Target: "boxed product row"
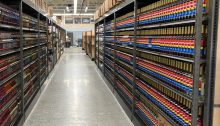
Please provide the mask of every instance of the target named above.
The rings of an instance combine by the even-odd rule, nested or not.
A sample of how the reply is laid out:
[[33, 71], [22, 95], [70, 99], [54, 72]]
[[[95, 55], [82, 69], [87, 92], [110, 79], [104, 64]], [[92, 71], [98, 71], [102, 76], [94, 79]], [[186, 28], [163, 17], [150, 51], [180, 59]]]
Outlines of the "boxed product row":
[[50, 9], [45, 1], [46, 0], [31, 0], [32, 4], [33, 3], [39, 8], [45, 12], [49, 12]]
[[105, 0], [101, 6], [100, 6], [96, 12], [95, 11], [94, 18], [95, 20], [99, 18], [100, 17], [113, 8], [122, 2], [124, 1], [122, 0]]

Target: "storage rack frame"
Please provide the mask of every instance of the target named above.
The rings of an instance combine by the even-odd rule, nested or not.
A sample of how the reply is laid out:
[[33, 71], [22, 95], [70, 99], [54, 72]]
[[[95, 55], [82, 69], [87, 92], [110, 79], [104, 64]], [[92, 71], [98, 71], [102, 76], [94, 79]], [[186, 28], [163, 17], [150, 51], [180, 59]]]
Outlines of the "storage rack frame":
[[[197, 126], [198, 107], [200, 102], [204, 102], [204, 107], [203, 126], [211, 126], [213, 122], [212, 117], [213, 117], [214, 95], [215, 79], [216, 57], [217, 32], [218, 20], [218, 14], [219, 0], [209, 0], [209, 6], [208, 11], [209, 13], [207, 18], [208, 22], [208, 32], [207, 47], [207, 51], [206, 60], [204, 61], [200, 59], [200, 40], [202, 39], [200, 34], [197, 34], [202, 30], [201, 26], [203, 22], [202, 7], [202, 0], [197, 0], [196, 8], [197, 12], [195, 20], [187, 21], [184, 23], [195, 22], [195, 32], [196, 30], [195, 39], [195, 55], [192, 60], [182, 59], [183, 60], [193, 63], [193, 83], [198, 83], [199, 77], [199, 68], [201, 63], [206, 63], [206, 76], [205, 93], [204, 97], [202, 101], [198, 95], [199, 89], [198, 85], [193, 85], [193, 94], [191, 98], [192, 100], [192, 126]], [[134, 27], [134, 45], [132, 51], [134, 59], [133, 70], [133, 95], [135, 100], [136, 91], [135, 93], [136, 85], [135, 79], [136, 77], [136, 56], [137, 52], [136, 48], [137, 28], [138, 30], [137, 23], [137, 14], [138, 4], [145, 1], [143, 0], [125, 0], [124, 2], [108, 12], [97, 20], [96, 19], [95, 30], [97, 26], [99, 26], [100, 22], [106, 21], [105, 19], [113, 15], [114, 25], [114, 65], [115, 63], [116, 56], [115, 58], [116, 46], [115, 48], [116, 40], [116, 16], [118, 11], [121, 10], [130, 4], [134, 4], [134, 20], [135, 18]], [[133, 102], [132, 112], [130, 111], [121, 98], [118, 93], [114, 91], [116, 87], [108, 84], [109, 88], [111, 89], [122, 106], [128, 115], [135, 125], [140, 125], [140, 120], [136, 117], [134, 113], [135, 103]], [[178, 125], [162, 112], [161, 111], [162, 116], [168, 120], [172, 125]], [[114, 82], [111, 82], [107, 79], [105, 79], [106, 82], [113, 83], [114, 86], [116, 82], [115, 80], [116, 72], [114, 66]], [[95, 41], [98, 46], [98, 57], [99, 55], [99, 37], [97, 42]], [[168, 26], [172, 23], [165, 23], [164, 26]], [[161, 24], [155, 25], [149, 27], [157, 27]], [[98, 61], [98, 68], [102, 71], [99, 66], [99, 58]], [[178, 57], [170, 57], [174, 58], [179, 59]], [[105, 76], [105, 72], [102, 72], [104, 76]], [[106, 52], [104, 50], [104, 56]], [[103, 37], [105, 38], [106, 33]], [[104, 61], [103, 66], [105, 63], [105, 59]], [[104, 44], [105, 46], [105, 39]], [[162, 54], [157, 54], [160, 55]]]
[[[102, 23], [104, 26], [105, 21], [104, 23], [105, 20], [104, 19], [100, 21], [95, 24], [95, 47], [98, 43], [98, 48], [95, 48], [95, 53], [98, 52], [98, 58], [95, 54], [95, 62], [97, 58], [98, 60], [97, 61], [99, 62], [96, 62], [97, 65], [100, 69], [101, 71], [100, 61], [101, 63], [100, 58], [100, 48], [99, 43], [100, 45], [100, 39], [99, 38], [100, 34], [103, 34], [103, 39], [105, 39], [104, 33], [105, 31], [104, 27], [102, 33], [100, 33], [100, 28], [99, 27]], [[104, 68], [104, 54], [105, 46], [103, 42], [103, 62], [102, 60], [103, 68]], [[98, 35], [98, 40], [96, 40], [96, 38]], [[104, 69], [102, 70], [104, 73]], [[98, 32], [96, 30], [97, 28]]]
[[[25, 0], [9, 0], [11, 1], [5, 0], [3, 0], [0, 2], [7, 6], [14, 6], [11, 8], [17, 8], [17, 11], [19, 15], [19, 24], [18, 26], [14, 26], [2, 24], [0, 25], [0, 29], [9, 30], [16, 30], [19, 32], [20, 44], [19, 43], [20, 48], [15, 50], [10, 51], [5, 53], [0, 53], [0, 57], [5, 56], [12, 54], [19, 54], [20, 58], [20, 69], [19, 67], [20, 79], [21, 83], [19, 87], [21, 98], [21, 108], [19, 111], [19, 116], [14, 120], [13, 121], [11, 125], [22, 126], [25, 121], [27, 117], [30, 113], [40, 95], [41, 91], [45, 87], [44, 83], [49, 75], [50, 73], [48, 70], [48, 42], [48, 26], [50, 18], [46, 17], [41, 11], [37, 10]], [[46, 65], [45, 63], [46, 69], [46, 76], [44, 79], [40, 77], [40, 73], [38, 76], [38, 83], [37, 81], [38, 86], [31, 96], [30, 95], [30, 100], [29, 98], [26, 105], [24, 102], [24, 50], [27, 50], [31, 48], [37, 48], [37, 59], [36, 61], [40, 62], [40, 50], [42, 45], [45, 45], [46, 49], [46, 53], [43, 55], [46, 55]], [[26, 11], [28, 10], [34, 14], [29, 14], [37, 19], [37, 28], [35, 29], [27, 28], [23, 28], [23, 14], [26, 13], [30, 13]], [[24, 32], [28, 32], [37, 33], [37, 40], [38, 44], [30, 46], [24, 48], [23, 41], [24, 43]], [[47, 35], [46, 38], [47, 36], [45, 43], [40, 43], [40, 34], [43, 33]], [[46, 24], [46, 29], [42, 30], [40, 30], [40, 22], [41, 20], [45, 22]], [[55, 23], [53, 23], [53, 25], [66, 33], [64, 29]], [[2, 83], [9, 78], [14, 75], [14, 77], [17, 72], [12, 75], [4, 79]], [[42, 66], [38, 65], [38, 73], [39, 73]], [[31, 64], [30, 62], [27, 66]]]

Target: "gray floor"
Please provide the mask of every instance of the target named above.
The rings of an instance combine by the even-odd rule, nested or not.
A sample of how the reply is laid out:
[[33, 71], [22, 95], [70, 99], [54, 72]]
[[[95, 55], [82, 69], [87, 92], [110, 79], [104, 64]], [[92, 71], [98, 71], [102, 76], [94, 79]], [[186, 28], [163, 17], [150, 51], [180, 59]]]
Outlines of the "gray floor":
[[132, 126], [131, 122], [130, 122], [117, 102], [114, 97], [106, 86], [104, 82], [98, 74], [96, 66], [85, 54], [80, 48], [71, 48], [66, 50], [63, 56], [60, 61], [56, 67], [54, 74], [39, 99], [30, 115], [24, 125], [25, 126]]

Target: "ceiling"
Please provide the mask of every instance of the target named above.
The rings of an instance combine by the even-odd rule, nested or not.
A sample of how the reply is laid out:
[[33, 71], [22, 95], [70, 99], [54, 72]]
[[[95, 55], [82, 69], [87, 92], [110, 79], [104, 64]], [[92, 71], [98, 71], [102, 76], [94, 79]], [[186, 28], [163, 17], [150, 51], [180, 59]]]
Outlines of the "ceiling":
[[[93, 14], [100, 5], [101, 4], [102, 4], [104, 0], [49, 0], [45, 0], [48, 4], [48, 5], [53, 7], [53, 10], [54, 14], [73, 14], [74, 12], [74, 1], [76, 2], [77, 1], [76, 14], [82, 14], [82, 15], [86, 13], [89, 14]], [[85, 12], [86, 6], [88, 7], [87, 12]], [[67, 10], [67, 5], [69, 9], [69, 11], [67, 11]]]

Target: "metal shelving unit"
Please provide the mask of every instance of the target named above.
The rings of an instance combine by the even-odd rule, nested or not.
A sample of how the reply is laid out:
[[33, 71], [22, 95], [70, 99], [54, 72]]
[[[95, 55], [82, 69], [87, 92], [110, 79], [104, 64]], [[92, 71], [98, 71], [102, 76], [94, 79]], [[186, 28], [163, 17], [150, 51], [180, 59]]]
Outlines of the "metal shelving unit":
[[[166, 125], [172, 125], [176, 126], [185, 124], [195, 126], [203, 124], [205, 126], [212, 125], [213, 95], [215, 75], [214, 71], [215, 67], [216, 50], [217, 36], [217, 20], [219, 0], [210, 0], [206, 3], [203, 3], [203, 1], [197, 0], [194, 6], [194, 16], [186, 19], [182, 18], [185, 13], [174, 15], [181, 17], [174, 20], [170, 20], [171, 16], [163, 17], [164, 21], [160, 18], [153, 19], [147, 18], [142, 20], [141, 16], [148, 13], [147, 9], [143, 7], [149, 6], [158, 1], [129, 0], [125, 0], [125, 2], [107, 13], [102, 17], [96, 20], [95, 28], [96, 30], [96, 63], [99, 68], [100, 64], [100, 45], [99, 28], [100, 24], [104, 24], [104, 70], [102, 73], [111, 85], [108, 85], [113, 91], [122, 106], [135, 125], [152, 125], [158, 122], [152, 122], [154, 117], [157, 121], [162, 118], [166, 121]], [[140, 44], [140, 39], [175, 39], [173, 38], [182, 40], [184, 39], [193, 40], [194, 44], [192, 53], [184, 55], [184, 52], [180, 54], [175, 52], [174, 48], [170, 48], [168, 50], [152, 49], [153, 44], [147, 45]], [[149, 96], [151, 96], [149, 91], [160, 91], [155, 93], [165, 98], [170, 99], [170, 101], [175, 102], [174, 106], [177, 106], [177, 99], [182, 106], [186, 103], [189, 107], [190, 116], [185, 117], [181, 117], [182, 114], [175, 116], [167, 111], [169, 108], [164, 109], [161, 105], [156, 104]], [[175, 82], [166, 79], [151, 71], [156, 67], [157, 72], [161, 69], [168, 71], [176, 72], [180, 75], [192, 79], [192, 86], [189, 88], [185, 86], [180, 88], [169, 85]], [[139, 34], [145, 30], [152, 30], [159, 31], [160, 29], [180, 27], [184, 27], [185, 26], [193, 27], [192, 36], [187, 37], [181, 37], [180, 33], [183, 35], [186, 28], [181, 31], [175, 31], [176, 36], [172, 34], [168, 35], [162, 35], [144, 34]], [[189, 4], [191, 0], [176, 0], [175, 3], [165, 3], [162, 9], [185, 3]], [[154, 65], [150, 71], [141, 66], [142, 61], [143, 62]], [[206, 53], [201, 53], [201, 41], [206, 41]], [[159, 10], [157, 6], [161, 6], [163, 2], [154, 5], [153, 8], [148, 11]], [[201, 82], [201, 78], [204, 78], [204, 85], [202, 93], [199, 84]], [[163, 58], [169, 61], [169, 65], [162, 62]], [[112, 22], [112, 29], [108, 31], [108, 27]], [[120, 86], [119, 82], [124, 84], [124, 88]], [[130, 17], [133, 17], [133, 21], [128, 21]], [[150, 61], [149, 57], [156, 57]], [[176, 64], [179, 68], [173, 69]], [[131, 96], [132, 98], [131, 102], [128, 100]], [[184, 67], [190, 68], [187, 71]], [[123, 25], [123, 21], [128, 22]], [[153, 31], [143, 32], [145, 33], [149, 33]], [[205, 74], [201, 76], [205, 69]], [[179, 111], [173, 108], [171, 108], [175, 111]], [[172, 106], [173, 102], [168, 105]], [[203, 33], [204, 30], [209, 31]], [[156, 111], [156, 117], [154, 110]], [[203, 13], [208, 12], [208, 14]]]
[[[0, 84], [1, 92], [1, 125], [11, 125], [9, 126], [18, 125], [22, 125], [33, 107], [35, 99], [37, 99], [37, 95], [43, 84], [50, 72], [48, 72], [48, 27], [49, 19], [40, 12], [36, 10], [30, 6], [25, 1], [19, 0], [3, 0], [0, 2], [1, 12], [1, 20], [0, 29], [2, 33], [4, 32], [5, 34], [1, 34], [1, 50], [0, 57], [1, 63], [0, 67], [1, 71], [1, 80]], [[9, 40], [11, 41], [4, 41], [4, 39]], [[60, 28], [61, 27], [55, 24], [55, 25]], [[61, 30], [65, 31], [64, 29]]]

